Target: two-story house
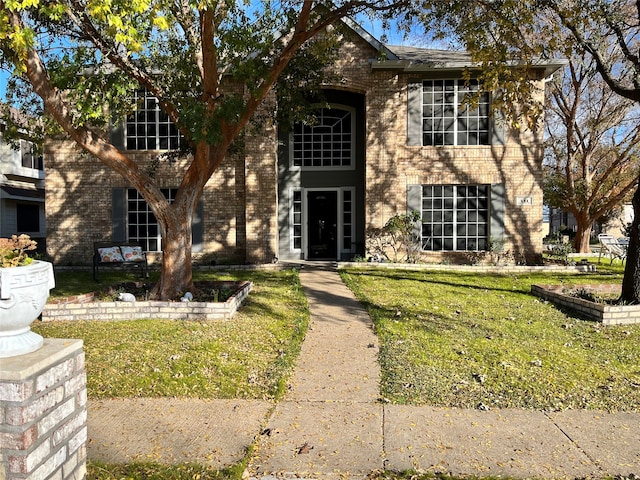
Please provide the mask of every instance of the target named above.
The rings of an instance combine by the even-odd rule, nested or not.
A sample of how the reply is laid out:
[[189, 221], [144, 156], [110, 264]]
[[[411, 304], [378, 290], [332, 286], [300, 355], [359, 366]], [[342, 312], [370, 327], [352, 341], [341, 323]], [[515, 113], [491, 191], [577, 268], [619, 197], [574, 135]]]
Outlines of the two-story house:
[[[247, 131], [242, 150], [230, 156], [212, 177], [204, 190], [193, 229], [194, 253], [221, 261], [260, 263], [280, 259], [350, 259], [363, 254], [367, 229], [384, 225], [391, 216], [416, 209], [422, 216], [418, 230], [423, 258], [427, 261], [465, 261], [469, 253], [488, 249], [492, 239], [499, 239], [522, 260], [535, 261], [542, 251], [542, 134], [513, 130], [491, 109], [492, 95], [484, 93], [476, 106], [468, 106], [464, 99], [480, 87], [472, 75], [477, 68], [465, 53], [384, 45], [351, 22], [338, 59], [331, 67], [339, 79], [325, 87], [327, 104], [317, 110], [317, 122], [312, 125], [297, 123], [291, 130], [268, 124], [260, 131]], [[48, 253], [59, 263], [89, 263], [92, 241], [107, 239], [140, 241], [151, 254], [161, 251], [161, 236], [156, 222], [142, 197], [124, 179], [81, 151], [68, 140], [52, 139], [45, 144], [47, 184]], [[140, 111], [113, 127], [111, 141], [135, 160], [149, 165], [169, 198], [175, 193], [185, 159], [163, 160], [162, 152], [178, 147], [179, 135], [152, 97], [145, 97]], [[562, 62], [540, 62], [533, 73], [543, 96], [544, 80], [561, 66]], [[264, 109], [277, 108], [277, 98], [272, 97]], [[465, 71], [472, 72], [471, 82], [463, 80]]]
[[[44, 252], [46, 230], [44, 168], [43, 159], [36, 144], [31, 140], [27, 131], [22, 132], [18, 140], [8, 140], [5, 136], [7, 125], [0, 120], [0, 237], [7, 237], [17, 234], [27, 234], [37, 241], [39, 251]], [[14, 115], [18, 114], [13, 110]]]

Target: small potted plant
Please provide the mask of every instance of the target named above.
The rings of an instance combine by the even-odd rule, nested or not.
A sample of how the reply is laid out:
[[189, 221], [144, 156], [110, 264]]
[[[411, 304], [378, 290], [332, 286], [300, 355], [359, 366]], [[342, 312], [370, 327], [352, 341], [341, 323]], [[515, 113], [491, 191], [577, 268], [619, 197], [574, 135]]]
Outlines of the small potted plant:
[[29, 256], [28, 252], [36, 249], [36, 243], [27, 235], [15, 235], [10, 238], [0, 238], [0, 358], [11, 357], [28, 353], [38, 350], [43, 345], [43, 338], [30, 330], [30, 325], [41, 313], [45, 305], [50, 291], [55, 285], [52, 263], [33, 259]]

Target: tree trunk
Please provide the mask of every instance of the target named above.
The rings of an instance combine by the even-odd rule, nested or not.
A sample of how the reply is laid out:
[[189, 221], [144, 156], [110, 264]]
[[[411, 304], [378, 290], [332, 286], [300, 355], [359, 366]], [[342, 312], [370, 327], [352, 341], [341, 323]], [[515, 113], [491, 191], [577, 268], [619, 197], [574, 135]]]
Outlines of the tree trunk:
[[205, 184], [223, 160], [230, 141], [220, 147], [208, 145], [204, 143], [199, 144], [194, 155], [194, 161], [184, 176], [175, 199], [170, 205], [165, 202], [158, 202], [156, 206], [149, 204], [156, 217], [162, 233], [162, 250], [163, 254], [161, 276], [152, 293], [154, 298], [165, 300], [176, 299], [188, 291], [194, 293], [195, 288], [193, 283], [192, 268], [192, 225], [195, 212]]
[[640, 181], [632, 200], [634, 215], [631, 230], [624, 276], [622, 286], [622, 292], [620, 302], [627, 304], [640, 304]]
[[592, 228], [592, 221], [589, 219], [580, 218], [576, 217], [577, 227], [577, 231], [573, 243], [574, 250], [579, 253], [590, 253], [590, 240]]
[[162, 240], [162, 251], [163, 255], [160, 279], [153, 289], [152, 296], [159, 299], [166, 300], [176, 299], [188, 291], [194, 292], [192, 273], [192, 238], [191, 223], [192, 215], [181, 216], [172, 208], [165, 222], [158, 220], [163, 231]]

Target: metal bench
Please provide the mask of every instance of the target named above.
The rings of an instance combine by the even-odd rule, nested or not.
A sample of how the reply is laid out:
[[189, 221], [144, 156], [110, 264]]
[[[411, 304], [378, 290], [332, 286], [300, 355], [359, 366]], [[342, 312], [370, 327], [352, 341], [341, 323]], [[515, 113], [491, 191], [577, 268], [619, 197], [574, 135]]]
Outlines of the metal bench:
[[141, 268], [143, 278], [148, 276], [148, 270], [147, 257], [140, 244], [135, 242], [98, 241], [100, 242], [94, 242], [93, 265], [93, 278], [97, 283], [99, 280], [99, 269], [104, 267], [115, 268]]
[[622, 261], [623, 265], [627, 255], [627, 248], [619, 243], [613, 236], [605, 234], [599, 234], [598, 237], [600, 244], [598, 263], [600, 263], [600, 259], [603, 254], [610, 257], [610, 265], [612, 265], [614, 259], [618, 258]]

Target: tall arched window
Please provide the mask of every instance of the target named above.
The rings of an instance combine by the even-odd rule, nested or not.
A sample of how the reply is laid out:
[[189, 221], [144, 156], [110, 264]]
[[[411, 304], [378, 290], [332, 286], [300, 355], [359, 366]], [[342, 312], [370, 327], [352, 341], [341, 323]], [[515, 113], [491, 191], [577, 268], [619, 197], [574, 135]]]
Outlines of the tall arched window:
[[292, 143], [293, 143], [293, 166], [305, 168], [353, 168], [354, 112], [346, 108], [321, 108], [315, 116], [316, 121], [312, 124], [306, 124], [302, 122], [297, 122], [294, 127]]

